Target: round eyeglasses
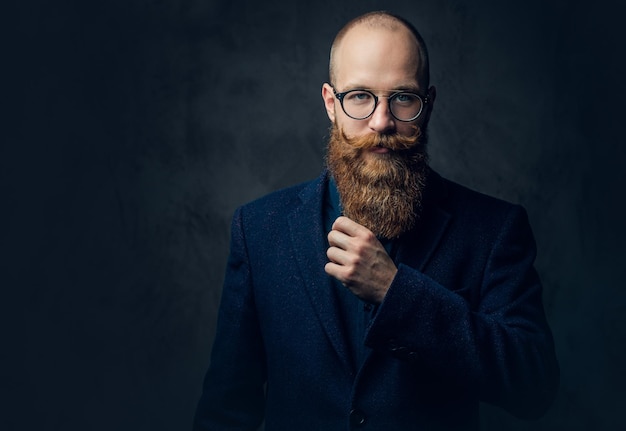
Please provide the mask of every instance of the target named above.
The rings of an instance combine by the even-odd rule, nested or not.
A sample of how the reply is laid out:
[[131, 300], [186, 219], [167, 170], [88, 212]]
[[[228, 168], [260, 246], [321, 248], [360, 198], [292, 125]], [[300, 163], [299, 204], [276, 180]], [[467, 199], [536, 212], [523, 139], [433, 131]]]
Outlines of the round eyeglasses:
[[[372, 91], [361, 89], [355, 89], [339, 93], [333, 88], [334, 95], [339, 100], [345, 114], [351, 118], [358, 120], [362, 120], [371, 116], [377, 107], [379, 98]], [[408, 122], [416, 120], [422, 112], [424, 107], [428, 102], [428, 97], [424, 97], [412, 92], [399, 91], [391, 94], [387, 98], [390, 112], [395, 119], [404, 122]]]

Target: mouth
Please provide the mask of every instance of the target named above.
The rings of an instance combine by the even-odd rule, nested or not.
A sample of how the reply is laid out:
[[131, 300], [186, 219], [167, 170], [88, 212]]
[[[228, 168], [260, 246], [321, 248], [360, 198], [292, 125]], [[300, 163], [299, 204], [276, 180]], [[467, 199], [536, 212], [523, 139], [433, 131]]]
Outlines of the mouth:
[[390, 150], [391, 149], [381, 146], [378, 146], [371, 148], [369, 151], [373, 153], [382, 154], [388, 153]]

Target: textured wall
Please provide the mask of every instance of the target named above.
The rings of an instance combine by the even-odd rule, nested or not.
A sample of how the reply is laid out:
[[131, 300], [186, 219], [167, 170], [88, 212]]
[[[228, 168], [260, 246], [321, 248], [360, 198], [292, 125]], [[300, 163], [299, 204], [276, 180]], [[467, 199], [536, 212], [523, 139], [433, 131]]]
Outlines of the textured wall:
[[544, 281], [546, 309], [555, 334], [562, 370], [562, 389], [553, 409], [539, 423], [522, 423], [487, 407], [484, 430], [565, 430], [616, 429], [626, 425], [621, 413], [626, 397], [626, 343], [625, 242], [623, 99], [626, 94], [621, 45], [624, 41], [620, 11], [607, 0], [595, 2], [466, 0], [277, 2], [173, 0], [39, 1], [6, 11], [11, 21], [4, 58], [6, 115], [0, 154], [2, 194], [2, 348], [0, 428], [8, 430], [188, 430], [209, 355], [228, 244], [228, 225], [235, 206], [280, 187], [315, 177], [322, 166], [327, 123], [320, 96], [329, 45], [343, 23], [361, 12], [384, 8], [406, 15], [422, 31], [432, 54], [432, 81], [439, 92], [430, 128], [432, 165], [444, 175], [479, 190], [526, 206], [540, 247], [537, 266]]

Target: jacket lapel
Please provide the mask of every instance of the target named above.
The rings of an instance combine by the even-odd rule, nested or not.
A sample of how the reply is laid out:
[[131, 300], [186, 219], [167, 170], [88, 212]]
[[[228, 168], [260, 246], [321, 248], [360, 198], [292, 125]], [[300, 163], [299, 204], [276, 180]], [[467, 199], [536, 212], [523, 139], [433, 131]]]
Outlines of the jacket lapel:
[[335, 295], [331, 279], [325, 271], [327, 244], [323, 216], [324, 195], [328, 180], [326, 171], [317, 180], [312, 182], [300, 193], [301, 205], [295, 209], [289, 217], [289, 225], [294, 253], [299, 268], [303, 278], [304, 286], [322, 326], [330, 342], [344, 365], [352, 375], [353, 371], [350, 362], [346, 335], [340, 318], [341, 314]]

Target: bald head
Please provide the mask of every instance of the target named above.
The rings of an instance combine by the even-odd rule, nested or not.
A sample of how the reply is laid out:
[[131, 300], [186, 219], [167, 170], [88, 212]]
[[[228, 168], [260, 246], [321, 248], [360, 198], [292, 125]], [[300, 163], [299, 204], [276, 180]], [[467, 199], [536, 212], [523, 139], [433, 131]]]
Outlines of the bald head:
[[[416, 66], [416, 78], [422, 88], [428, 88], [429, 82], [429, 65], [427, 49], [422, 37], [412, 24], [400, 17], [383, 11], [378, 12], [371, 12], [353, 19], [342, 28], [336, 36], [331, 48], [329, 66], [329, 78], [331, 83], [335, 85], [341, 64], [340, 58], [343, 50], [351, 49], [350, 40], [360, 36], [365, 32], [370, 32], [382, 31], [390, 33], [396, 33], [396, 37], [409, 39], [407, 49], [415, 50]], [[354, 34], [356, 31], [358, 35]]]

